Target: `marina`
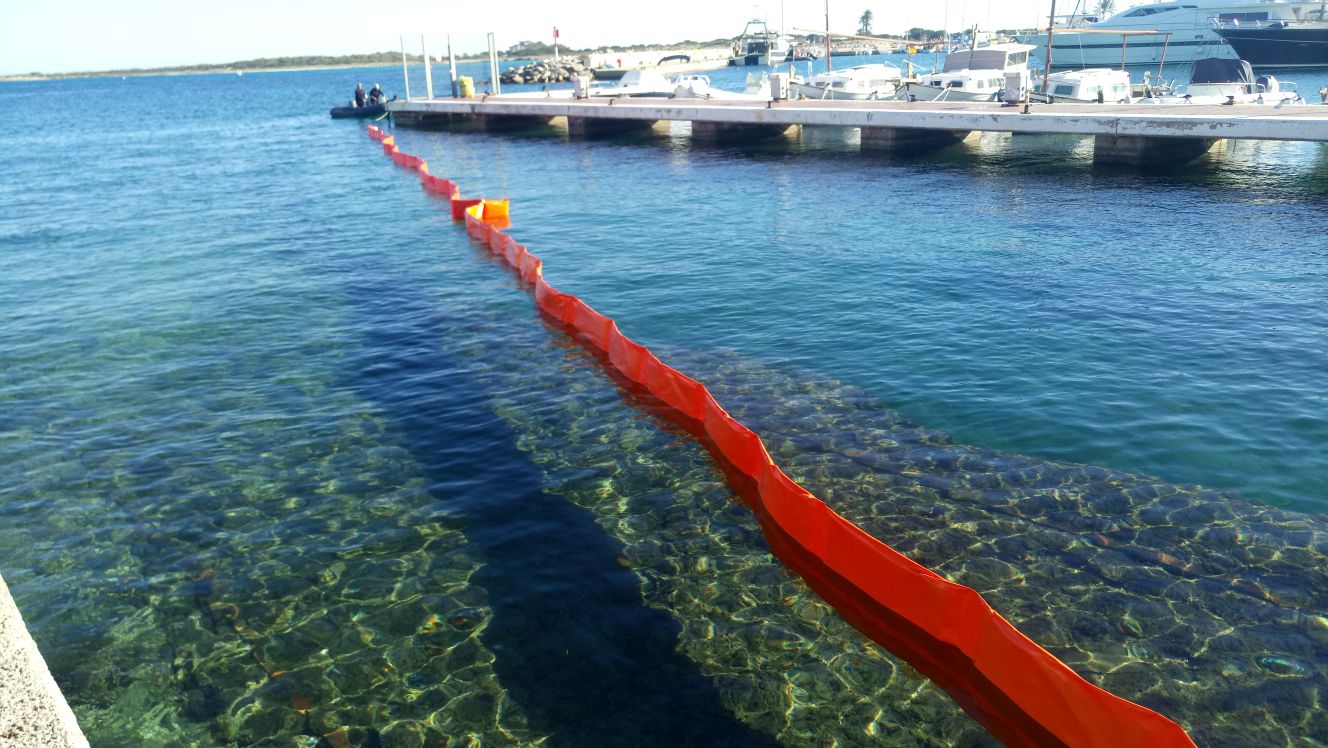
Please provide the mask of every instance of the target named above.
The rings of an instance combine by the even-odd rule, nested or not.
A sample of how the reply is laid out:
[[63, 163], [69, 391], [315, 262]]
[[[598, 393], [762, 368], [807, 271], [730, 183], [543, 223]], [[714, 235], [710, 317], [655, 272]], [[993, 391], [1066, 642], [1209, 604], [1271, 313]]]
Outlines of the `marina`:
[[[974, 46], [941, 56], [863, 51], [851, 68], [839, 64], [826, 5], [826, 36], [803, 41], [751, 24], [733, 45], [591, 54], [545, 59], [453, 63], [451, 96], [436, 95], [427, 39], [399, 68], [31, 81], [0, 84], [1, 243], [0, 430], [0, 646], [0, 666], [21, 688], [0, 691], [0, 741], [135, 748], [191, 745], [398, 748], [449, 745], [997, 746], [1032, 745], [1293, 748], [1328, 743], [1328, 409], [1323, 398], [1328, 260], [1320, 241], [1328, 182], [1328, 108], [1303, 101], [1295, 84], [1231, 58], [1188, 62], [1190, 83], [1141, 85], [1117, 68], [1032, 74], [1039, 50], [1022, 43]], [[335, 106], [361, 80], [390, 83], [385, 107]], [[124, 100], [152, 101], [161, 121], [149, 129]], [[1328, 72], [1296, 72], [1303, 91], [1328, 90]], [[6, 705], [33, 692], [39, 720]], [[236, 120], [233, 102], [251, 101], [252, 120]], [[1151, 2], [1149, 16], [1194, 9]], [[24, 742], [29, 728], [62, 736]]]

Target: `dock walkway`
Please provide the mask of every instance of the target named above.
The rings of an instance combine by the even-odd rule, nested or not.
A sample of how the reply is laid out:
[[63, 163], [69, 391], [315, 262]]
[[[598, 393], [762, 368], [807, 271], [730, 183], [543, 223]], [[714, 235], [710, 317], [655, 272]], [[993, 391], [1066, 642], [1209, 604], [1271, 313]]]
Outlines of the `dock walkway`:
[[490, 132], [549, 124], [556, 117], [565, 117], [572, 135], [607, 134], [651, 125], [659, 121], [691, 121], [694, 137], [716, 140], [782, 135], [791, 126], [861, 127], [863, 148], [906, 151], [950, 145], [973, 131], [1094, 136], [1098, 160], [1128, 163], [1150, 163], [1157, 159], [1188, 160], [1206, 152], [1217, 140], [1229, 138], [1328, 142], [1328, 105], [1185, 105], [1033, 104], [1028, 108], [991, 103], [965, 102], [789, 101], [760, 102], [680, 99], [575, 99], [532, 95], [489, 96], [471, 99], [416, 99], [392, 102], [388, 106], [399, 126], [441, 129], [463, 126]]

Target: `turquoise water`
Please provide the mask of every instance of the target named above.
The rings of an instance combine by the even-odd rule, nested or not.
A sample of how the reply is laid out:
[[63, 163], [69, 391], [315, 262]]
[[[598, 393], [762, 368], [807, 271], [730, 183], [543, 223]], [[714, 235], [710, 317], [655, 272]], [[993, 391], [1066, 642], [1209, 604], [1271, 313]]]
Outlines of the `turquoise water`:
[[[858, 635], [771, 558], [753, 521], [694, 442], [649, 416], [572, 343], [540, 322], [527, 295], [352, 123], [329, 122], [324, 111], [362, 79], [397, 90], [390, 70], [14, 83], [0, 87], [0, 301], [6, 322], [0, 340], [0, 567], [91, 741], [97, 745], [531, 744], [983, 744], [991, 739], [932, 684]], [[1203, 745], [1299, 745], [1328, 743], [1328, 722], [1316, 706], [1327, 681], [1328, 408], [1320, 381], [1328, 366], [1328, 258], [1321, 238], [1328, 165], [1318, 144], [1229, 143], [1193, 168], [1161, 174], [1093, 169], [1085, 140], [988, 135], [924, 158], [861, 156], [853, 131], [820, 131], [744, 148], [696, 148], [681, 125], [637, 139], [571, 144], [556, 130], [507, 137], [401, 131], [398, 141], [471, 194], [513, 198], [516, 237], [545, 259], [549, 280], [618, 319], [626, 332], [711, 385], [726, 407], [764, 434], [781, 466], [871, 533], [967, 585], [1085, 676], [1180, 720]]]

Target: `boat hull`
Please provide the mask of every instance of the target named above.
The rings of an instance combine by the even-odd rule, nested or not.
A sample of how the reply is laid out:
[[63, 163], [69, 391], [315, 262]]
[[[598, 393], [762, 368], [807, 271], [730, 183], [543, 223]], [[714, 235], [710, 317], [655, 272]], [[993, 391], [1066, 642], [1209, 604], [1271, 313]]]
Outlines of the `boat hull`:
[[962, 101], [983, 102], [998, 101], [1001, 95], [1002, 91], [976, 93], [968, 92], [959, 89], [938, 87], [913, 83], [906, 83], [899, 91], [897, 95], [898, 99], [909, 101]]
[[358, 119], [362, 118], [377, 117], [386, 113], [385, 105], [380, 104], [362, 106], [360, 107], [347, 106], [339, 107], [333, 107], [330, 111], [331, 118], [354, 118]]
[[[1081, 33], [1059, 30], [1053, 33], [1052, 69], [1076, 69], [1086, 67], [1120, 67], [1123, 59], [1125, 66], [1156, 66], [1163, 63], [1187, 64], [1197, 59], [1216, 57], [1233, 58], [1237, 55], [1216, 33], [1205, 31], [1187, 35], [1194, 38], [1172, 38], [1168, 44], [1158, 37], [1142, 37], [1103, 33]], [[1019, 36], [1019, 41], [1046, 49], [1046, 34]]]
[[893, 94], [883, 95], [878, 92], [844, 92], [804, 83], [795, 83], [790, 83], [790, 94], [792, 98], [803, 98], [811, 100], [851, 100], [855, 101], [885, 99], [893, 99]]
[[1252, 67], [1276, 67], [1280, 68], [1303, 67], [1328, 67], [1328, 24], [1316, 24], [1309, 27], [1288, 26], [1283, 28], [1238, 28], [1219, 30], [1220, 34], [1235, 51], [1240, 58], [1249, 62]]
[[758, 54], [754, 53], [731, 58], [728, 62], [728, 66], [752, 66], [769, 67], [771, 64], [769, 54]]

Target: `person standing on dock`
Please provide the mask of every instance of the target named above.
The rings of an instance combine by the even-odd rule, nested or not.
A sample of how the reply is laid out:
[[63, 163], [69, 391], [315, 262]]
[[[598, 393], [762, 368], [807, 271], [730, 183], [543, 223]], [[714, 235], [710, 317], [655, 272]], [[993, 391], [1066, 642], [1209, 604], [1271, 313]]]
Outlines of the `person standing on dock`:
[[358, 108], [366, 106], [366, 96], [362, 83], [358, 83], [354, 95], [354, 106]]

